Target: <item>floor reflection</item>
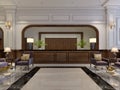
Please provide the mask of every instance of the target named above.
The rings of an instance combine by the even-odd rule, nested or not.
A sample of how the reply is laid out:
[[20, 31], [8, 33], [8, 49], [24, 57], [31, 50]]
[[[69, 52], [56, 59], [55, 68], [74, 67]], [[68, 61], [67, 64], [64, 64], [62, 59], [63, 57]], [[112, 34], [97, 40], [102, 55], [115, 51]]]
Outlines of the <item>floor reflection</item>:
[[7, 90], [10, 86], [12, 84], [16, 81], [22, 76], [29, 71], [25, 70], [25, 67], [18, 67], [15, 71], [14, 67], [13, 69], [9, 69], [6, 71], [4, 71], [0, 72], [0, 90]]
[[99, 76], [104, 80], [107, 82], [117, 90], [120, 90], [120, 69], [118, 68], [115, 69], [114, 73], [112, 72], [113, 73], [107, 72], [107, 71], [106, 67], [105, 67], [101, 69], [101, 67], [98, 67], [97, 70], [93, 67], [88, 69], [92, 70], [91, 71], [95, 73]]
[[[16, 81], [27, 73], [29, 72], [27, 68], [25, 67], [17, 67], [16, 71], [13, 67], [13, 69], [10, 69], [4, 72], [0, 72], [0, 90], [6, 90]], [[100, 68], [102, 67], [98, 67], [96, 70], [94, 67], [89, 68], [91, 67], [87, 64], [88, 65], [78, 65], [75, 67], [85, 66], [91, 71], [98, 75], [99, 76], [104, 80], [114, 87], [116, 90], [120, 90], [120, 68], [116, 68], [115, 70], [115, 74], [111, 74], [107, 72], [106, 73], [106, 68], [104, 67]], [[32, 69], [31, 67], [30, 71]], [[57, 65], [60, 66], [62, 65]], [[39, 64], [38, 66], [40, 66]], [[65, 64], [64, 66], [66, 66]]]

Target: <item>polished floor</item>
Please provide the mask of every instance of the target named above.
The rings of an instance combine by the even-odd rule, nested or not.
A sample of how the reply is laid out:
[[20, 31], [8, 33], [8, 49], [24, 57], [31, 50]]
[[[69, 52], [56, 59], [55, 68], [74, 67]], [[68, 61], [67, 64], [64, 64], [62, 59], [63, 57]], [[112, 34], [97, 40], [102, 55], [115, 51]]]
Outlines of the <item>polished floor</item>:
[[[39, 64], [34, 66], [35, 68], [36, 66], [43, 67], [50, 67], [48, 68], [53, 67], [57, 67], [55, 66], [60, 67], [67, 67], [65, 66], [70, 67], [74, 67], [72, 66], [76, 67], [80, 67], [83, 66], [81, 67], [85, 66], [86, 67], [93, 72], [99, 76], [104, 80], [107, 82], [113, 87], [117, 90], [120, 90], [120, 69], [118, 68], [116, 69], [116, 73], [112, 74], [106, 72], [106, 68], [104, 66], [101, 70], [101, 67], [98, 67], [97, 71], [94, 67], [90, 68], [89, 64], [47, 64], [49, 65], [45, 64]], [[8, 88], [16, 81], [22, 76], [26, 73], [30, 72], [28, 71], [23, 67], [17, 67], [17, 70], [11, 69], [7, 71], [9, 72], [1, 73], [0, 72], [1, 77], [0, 75], [0, 90], [7, 90], [7, 88]], [[64, 89], [57, 89], [60, 90], [66, 90]], [[35, 84], [35, 82], [30, 83], [33, 84]], [[78, 89], [74, 89], [74, 90], [78, 90]], [[82, 89], [80, 89], [80, 90], [84, 90]], [[25, 90], [24, 88], [23, 90]], [[29, 84], [29, 81], [28, 82]]]
[[[35, 75], [21, 90], [35, 90], [33, 89], [40, 90], [102, 90], [87, 74], [80, 68], [41, 68]], [[86, 86], [87, 84], [87, 88]]]

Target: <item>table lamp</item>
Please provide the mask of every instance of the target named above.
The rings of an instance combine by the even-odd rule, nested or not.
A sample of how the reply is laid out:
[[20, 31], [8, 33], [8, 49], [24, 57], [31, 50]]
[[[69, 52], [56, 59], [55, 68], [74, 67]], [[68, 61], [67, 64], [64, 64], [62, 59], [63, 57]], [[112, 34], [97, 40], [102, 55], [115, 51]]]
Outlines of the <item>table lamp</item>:
[[114, 47], [111, 49], [111, 52], [113, 52], [115, 60], [116, 58], [117, 60], [117, 56], [118, 48]]
[[96, 39], [97, 38], [91, 38], [89, 39], [90, 45], [90, 49], [93, 50], [95, 49]]
[[5, 47], [4, 50], [5, 53], [6, 51], [6, 57], [7, 59], [10, 51], [11, 53], [11, 48], [9, 47]]
[[31, 51], [33, 48], [34, 39], [32, 38], [27, 38], [27, 42], [29, 45], [28, 47]]

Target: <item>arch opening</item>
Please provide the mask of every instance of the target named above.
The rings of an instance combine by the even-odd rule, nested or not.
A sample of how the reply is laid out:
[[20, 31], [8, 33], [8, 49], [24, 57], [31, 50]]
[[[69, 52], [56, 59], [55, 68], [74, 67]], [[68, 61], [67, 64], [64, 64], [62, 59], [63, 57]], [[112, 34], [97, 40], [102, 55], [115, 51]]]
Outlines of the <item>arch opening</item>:
[[[28, 45], [26, 41], [28, 39], [26, 38], [33, 37], [35, 40], [40, 39], [42, 38], [42, 41], [44, 36], [44, 41], [46, 37], [47, 39], [48, 37], [48, 36], [53, 38], [54, 37], [59, 38], [61, 35], [60, 33], [64, 34], [63, 37], [68, 36], [69, 38], [69, 35], [73, 35], [71, 37], [75, 36], [74, 35], [74, 34], [83, 33], [83, 35], [80, 34], [80, 37], [86, 41], [88, 45], [87, 45], [85, 49], [90, 49], [89, 38], [96, 38], [96, 41], [95, 50], [98, 50], [99, 48], [99, 33], [97, 28], [93, 26], [89, 25], [29, 25], [25, 27], [22, 31], [22, 49], [24, 50], [28, 49]], [[59, 37], [56, 37], [57, 34]]]

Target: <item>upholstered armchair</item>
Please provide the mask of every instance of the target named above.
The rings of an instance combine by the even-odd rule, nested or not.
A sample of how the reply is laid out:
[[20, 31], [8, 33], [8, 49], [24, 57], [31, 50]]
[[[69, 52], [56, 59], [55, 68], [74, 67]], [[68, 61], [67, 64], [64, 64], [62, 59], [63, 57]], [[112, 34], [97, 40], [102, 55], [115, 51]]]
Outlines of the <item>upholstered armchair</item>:
[[8, 69], [9, 68], [8, 65], [9, 67], [8, 63], [8, 61], [7, 63], [5, 58], [0, 58], [0, 71], [3, 71]]
[[8, 63], [7, 63], [5, 58], [0, 58], [0, 68], [5, 67], [9, 66], [8, 65]]
[[116, 58], [115, 62], [114, 60], [114, 65], [118, 67], [120, 67], [120, 53], [117, 53]]
[[28, 52], [24, 52], [21, 57], [17, 58], [15, 61], [15, 68], [16, 70], [16, 66], [27, 66], [29, 71], [29, 66], [32, 65], [33, 67], [33, 58], [32, 53]]
[[95, 65], [95, 69], [97, 66], [109, 66], [109, 59], [105, 58], [103, 58], [101, 53], [99, 52], [94, 52], [96, 53], [91, 53], [90, 58], [90, 68], [92, 64]]

